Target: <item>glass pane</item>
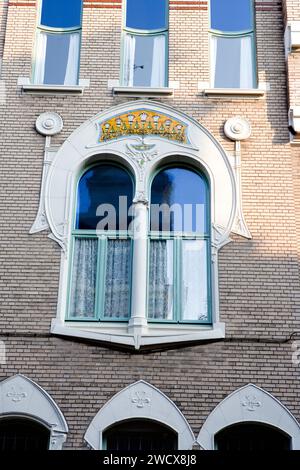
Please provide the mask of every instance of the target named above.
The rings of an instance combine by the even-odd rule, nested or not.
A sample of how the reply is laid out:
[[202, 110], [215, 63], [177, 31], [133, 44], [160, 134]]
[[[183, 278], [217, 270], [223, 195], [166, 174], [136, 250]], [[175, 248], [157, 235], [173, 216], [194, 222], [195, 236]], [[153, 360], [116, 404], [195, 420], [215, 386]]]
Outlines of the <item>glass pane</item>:
[[41, 19], [41, 25], [48, 27], [59, 28], [70, 28], [78, 26], [78, 28], [81, 24], [81, 18], [82, 0], [42, 0]]
[[129, 207], [132, 205], [133, 191], [133, 185], [132, 180], [127, 171], [117, 166], [106, 164], [99, 164], [86, 171], [86, 173], [81, 177], [78, 188], [77, 214], [76, 225], [76, 229], [121, 230], [127, 230], [131, 218], [128, 214]]
[[87, 317], [91, 318], [95, 316], [95, 303], [96, 281], [97, 256], [98, 248], [98, 240], [90, 238], [77, 238], [75, 241], [74, 253], [73, 257], [72, 278], [70, 312], [69, 316], [74, 317]]
[[207, 207], [207, 187], [205, 179], [197, 173], [191, 170], [184, 168], [177, 167], [164, 170], [157, 174], [152, 183], [151, 200], [151, 231], [169, 231], [192, 232], [202, 233], [207, 231], [206, 213]]
[[[37, 69], [44, 66], [43, 75], [39, 81], [44, 84], [73, 85], [77, 84], [78, 72], [79, 50], [79, 34], [40, 34], [39, 43], [39, 55], [36, 65]], [[41, 57], [45, 57], [44, 63], [39, 64], [39, 60], [43, 61]], [[41, 72], [37, 70], [35, 75], [39, 76]]]
[[211, 37], [212, 55], [212, 71], [214, 79], [214, 88], [253, 88], [253, 65], [252, 38], [248, 35], [247, 37], [239, 38]]
[[165, 47], [166, 39], [164, 35], [152, 36], [134, 36], [129, 34], [125, 36], [124, 45], [124, 85], [129, 86], [158, 87], [165, 87], [165, 60], [166, 62]]
[[131, 275], [130, 271], [131, 251], [131, 241], [123, 239], [110, 239], [108, 242], [107, 254], [106, 273], [105, 296], [104, 317], [108, 319], [129, 318], [130, 300], [130, 279]]
[[207, 243], [203, 240], [185, 240], [182, 242], [183, 246], [183, 258], [182, 262], [183, 266], [182, 273], [182, 305], [183, 311], [182, 320], [187, 320], [195, 321], [197, 320], [208, 321], [208, 294], [207, 271]]
[[150, 245], [150, 256], [149, 279], [149, 298], [148, 315], [149, 319], [166, 320], [173, 320], [173, 240], [151, 240]]
[[167, 0], [127, 0], [126, 23], [126, 27], [136, 29], [148, 30], [165, 29], [167, 28], [166, 19], [166, 14]]
[[252, 0], [211, 0], [211, 28], [213, 29], [230, 32], [249, 30], [253, 30], [253, 21]]

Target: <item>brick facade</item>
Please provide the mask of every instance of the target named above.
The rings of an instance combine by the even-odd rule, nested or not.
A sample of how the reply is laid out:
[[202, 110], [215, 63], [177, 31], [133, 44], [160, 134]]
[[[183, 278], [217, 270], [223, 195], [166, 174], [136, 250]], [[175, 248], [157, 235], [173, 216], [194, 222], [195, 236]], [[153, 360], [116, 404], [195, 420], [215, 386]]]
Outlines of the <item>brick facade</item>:
[[87, 447], [82, 439], [90, 422], [100, 408], [117, 392], [134, 381], [142, 379], [156, 386], [173, 400], [190, 423], [196, 436], [208, 415], [219, 402], [234, 390], [250, 382], [273, 394], [299, 419], [300, 369], [293, 365], [291, 335], [300, 329], [300, 278], [299, 274], [300, 188], [299, 147], [291, 146], [288, 128], [288, 108], [291, 103], [300, 105], [300, 53], [289, 54], [286, 65], [283, 39], [286, 20], [300, 20], [300, 2], [296, 0], [273, 0], [256, 2], [257, 61], [259, 82], [268, 82], [270, 89], [263, 98], [235, 97], [207, 97], [198, 92], [198, 82], [209, 82], [208, 25], [208, 7], [205, 1], [171, 1], [169, 35], [169, 79], [180, 84], [173, 97], [159, 99], [197, 120], [211, 132], [229, 154], [234, 152], [234, 145], [223, 133], [224, 122], [232, 116], [239, 115], [249, 120], [252, 126], [252, 138], [242, 143], [242, 169], [243, 211], [252, 236], [251, 241], [233, 234], [232, 241], [219, 252], [220, 319], [226, 323], [226, 338], [222, 341], [144, 353], [133, 353], [86, 342], [56, 337], [50, 334], [50, 323], [56, 314], [61, 252], [59, 246], [47, 238], [47, 232], [28, 235], [38, 207], [44, 151], [44, 138], [35, 131], [34, 122], [40, 113], [54, 110], [64, 118], [64, 130], [52, 139], [52, 145], [60, 146], [73, 131], [93, 115], [131, 98], [112, 97], [107, 82], [119, 78], [121, 26], [122, 22], [121, 1], [84, 1], [80, 78], [90, 80], [90, 86], [82, 96], [35, 96], [23, 94], [18, 83], [18, 77], [30, 77], [36, 25], [36, 4], [32, 0], [1, 0], [0, 5], [0, 54], [3, 58], [1, 80], [5, 81], [6, 101], [0, 107], [0, 312], [0, 339], [6, 342], [7, 364], [0, 366], [0, 379], [20, 373], [34, 380], [52, 396], [64, 414], [70, 429], [64, 448], [80, 449]]

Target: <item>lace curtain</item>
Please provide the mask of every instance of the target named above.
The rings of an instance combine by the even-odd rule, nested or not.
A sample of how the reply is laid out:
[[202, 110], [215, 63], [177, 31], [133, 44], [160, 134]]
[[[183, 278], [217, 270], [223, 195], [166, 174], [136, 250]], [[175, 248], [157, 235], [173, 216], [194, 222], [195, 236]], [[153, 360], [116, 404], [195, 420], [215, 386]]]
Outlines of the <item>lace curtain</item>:
[[97, 256], [98, 246], [98, 240], [91, 238], [77, 238], [75, 241], [73, 263], [71, 297], [70, 312], [70, 316], [74, 318], [80, 317], [91, 318], [95, 316], [95, 301], [96, 279]]
[[201, 320], [204, 321], [208, 319], [207, 279], [207, 242], [203, 240], [183, 240], [182, 245], [182, 306], [183, 310], [182, 319], [185, 320], [197, 321]]
[[[104, 318], [109, 319], [128, 318], [130, 305], [130, 274], [131, 244], [130, 240], [111, 239], [107, 241], [107, 251], [105, 281]], [[90, 238], [77, 238], [75, 244], [73, 262], [70, 314], [71, 318], [93, 318], [97, 316], [95, 309], [95, 303], [97, 267], [98, 239]], [[99, 263], [106, 262], [102, 258]], [[100, 279], [99, 285], [103, 280]]]
[[173, 240], [152, 240], [150, 248], [150, 261], [149, 284], [149, 297], [148, 316], [150, 319], [165, 320], [173, 318]]
[[105, 299], [104, 314], [105, 319], [128, 318], [129, 316], [130, 300], [130, 269], [131, 247], [131, 241], [126, 239], [112, 239], [108, 241], [107, 253], [106, 272]]

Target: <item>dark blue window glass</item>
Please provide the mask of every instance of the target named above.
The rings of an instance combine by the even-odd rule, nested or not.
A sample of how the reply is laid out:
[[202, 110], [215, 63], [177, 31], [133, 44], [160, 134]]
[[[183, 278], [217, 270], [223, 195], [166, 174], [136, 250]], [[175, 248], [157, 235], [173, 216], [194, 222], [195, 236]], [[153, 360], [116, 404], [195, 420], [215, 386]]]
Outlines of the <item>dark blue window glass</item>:
[[41, 25], [48, 27], [59, 28], [67, 28], [80, 27], [81, 23], [81, 18], [82, 0], [42, 0], [41, 21]]
[[211, 0], [211, 28], [213, 29], [230, 32], [249, 30], [253, 30], [252, 7], [252, 0]]
[[207, 184], [205, 178], [196, 172], [185, 168], [176, 167], [163, 170], [157, 174], [152, 183], [151, 198], [151, 231], [171, 231], [188, 232], [207, 233], [207, 227]]
[[126, 23], [126, 27], [136, 29], [148, 30], [165, 29], [167, 28], [166, 19], [167, 15], [166, 14], [167, 0], [127, 0]]
[[79, 181], [77, 200], [77, 206], [76, 229], [87, 230], [96, 230], [97, 228], [101, 230], [127, 230], [131, 218], [128, 214], [129, 209], [132, 204], [133, 192], [133, 185], [132, 180], [127, 171], [117, 166], [106, 164], [99, 164], [86, 171]]

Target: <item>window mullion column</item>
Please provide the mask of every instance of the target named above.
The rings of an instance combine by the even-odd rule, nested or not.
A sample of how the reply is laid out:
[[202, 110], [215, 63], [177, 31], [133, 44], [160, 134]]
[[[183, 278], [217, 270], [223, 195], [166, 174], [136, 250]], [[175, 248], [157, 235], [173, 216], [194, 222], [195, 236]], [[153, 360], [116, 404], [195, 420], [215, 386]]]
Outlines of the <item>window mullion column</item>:
[[133, 253], [132, 276], [132, 290], [131, 313], [131, 317], [129, 321], [129, 331], [133, 333], [136, 338], [141, 335], [147, 326], [147, 263], [148, 241], [148, 202], [144, 200], [134, 200], [134, 207], [133, 236], [134, 242]]

